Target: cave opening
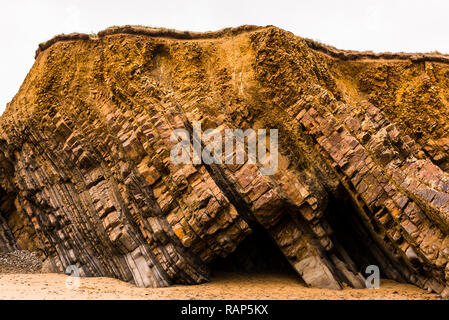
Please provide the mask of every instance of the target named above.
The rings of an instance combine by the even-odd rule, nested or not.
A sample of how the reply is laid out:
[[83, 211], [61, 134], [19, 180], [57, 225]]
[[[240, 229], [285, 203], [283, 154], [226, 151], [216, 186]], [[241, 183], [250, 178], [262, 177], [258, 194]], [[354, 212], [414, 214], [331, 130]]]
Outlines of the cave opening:
[[371, 265], [379, 266], [380, 276], [382, 278], [391, 279], [400, 282], [406, 282], [400, 271], [401, 267], [398, 265], [398, 261], [393, 260], [375, 238], [372, 231], [368, 227], [367, 222], [363, 220], [362, 216], [350, 196], [344, 192], [340, 192], [338, 197], [331, 196], [325, 213], [326, 220], [329, 224], [333, 232], [332, 239], [334, 246], [331, 252], [341, 261], [345, 263], [346, 267], [352, 272], [359, 273], [366, 278], [371, 273], [366, 273], [366, 268]]
[[271, 238], [264, 230], [255, 230], [240, 243], [236, 250], [224, 258], [220, 257], [216, 259], [209, 265], [213, 276], [226, 273], [252, 274], [250, 275], [264, 274], [279, 275], [298, 278], [296, 272], [283, 254]]
[[[374, 237], [367, 224], [363, 219], [349, 195], [343, 191], [336, 196], [330, 196], [325, 215], [325, 219], [332, 230], [331, 238], [334, 246], [331, 250], [327, 252], [331, 268], [341, 281], [353, 287], [354, 283], [341, 269], [341, 261], [347, 270], [365, 277], [371, 274], [366, 272], [366, 268], [371, 265], [379, 266], [380, 278], [391, 279], [402, 283], [407, 282], [401, 271], [402, 266], [399, 262], [392, 258]], [[271, 238], [264, 229], [253, 227], [253, 233], [247, 236], [231, 254], [224, 258], [220, 257], [216, 259], [209, 265], [212, 277], [224, 274], [243, 274], [247, 275], [268, 274], [292, 278], [304, 283], [277, 245]]]

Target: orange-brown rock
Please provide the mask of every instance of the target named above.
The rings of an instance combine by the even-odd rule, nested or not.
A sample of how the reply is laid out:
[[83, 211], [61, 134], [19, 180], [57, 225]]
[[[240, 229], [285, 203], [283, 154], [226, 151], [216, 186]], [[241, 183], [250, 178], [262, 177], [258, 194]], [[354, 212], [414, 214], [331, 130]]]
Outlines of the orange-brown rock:
[[[364, 287], [365, 266], [378, 265], [383, 277], [415, 284], [447, 296], [449, 292], [449, 144], [447, 115], [449, 110], [449, 62], [447, 56], [435, 54], [377, 54], [342, 51], [301, 38], [275, 27], [243, 27], [201, 34], [127, 26], [107, 29], [96, 36], [77, 34], [59, 36], [39, 46], [34, 65], [17, 94], [0, 119], [0, 179], [2, 202], [0, 217], [0, 252], [24, 249], [40, 252], [47, 270], [62, 271], [69, 265], [78, 265], [83, 276], [111, 276], [143, 286], [166, 286], [177, 283], [192, 284], [207, 281], [213, 261], [230, 256], [249, 234], [256, 232], [271, 240], [302, 279], [310, 286], [339, 289], [346, 283], [354, 287]], [[279, 132], [279, 170], [272, 176], [261, 175], [257, 164], [230, 165], [222, 164], [177, 165], [170, 162], [171, 132], [178, 128], [192, 128], [193, 121], [201, 121], [204, 128], [277, 128]]]

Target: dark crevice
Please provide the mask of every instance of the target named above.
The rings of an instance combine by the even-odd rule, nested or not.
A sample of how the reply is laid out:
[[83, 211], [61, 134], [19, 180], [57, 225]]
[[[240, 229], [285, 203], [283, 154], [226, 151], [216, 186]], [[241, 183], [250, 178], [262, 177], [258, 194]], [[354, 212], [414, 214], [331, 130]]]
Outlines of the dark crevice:
[[401, 270], [406, 267], [400, 265], [399, 261], [393, 261], [384, 248], [381, 247], [363, 219], [348, 195], [344, 191], [339, 193], [338, 198], [332, 195], [330, 197], [328, 206], [324, 216], [330, 225], [333, 231], [332, 239], [334, 246], [332, 253], [341, 261], [345, 263], [348, 269], [353, 272], [358, 272], [365, 276], [366, 267], [370, 265], [375, 265], [379, 267], [381, 278], [385, 278], [395, 280], [401, 282], [406, 282], [406, 278]]
[[18, 249], [15, 239], [8, 225], [9, 218], [16, 210], [14, 203], [14, 199], [16, 198], [11, 195], [7, 193], [4, 189], [0, 187], [0, 253], [6, 253]]
[[274, 242], [264, 234], [259, 232], [254, 232], [245, 238], [239, 245], [237, 249], [225, 258], [220, 257], [220, 258], [214, 260], [210, 265], [212, 276], [216, 275], [218, 273], [227, 272], [246, 273], [251, 274], [255, 273], [268, 274], [281, 274], [297, 276], [296, 272]]

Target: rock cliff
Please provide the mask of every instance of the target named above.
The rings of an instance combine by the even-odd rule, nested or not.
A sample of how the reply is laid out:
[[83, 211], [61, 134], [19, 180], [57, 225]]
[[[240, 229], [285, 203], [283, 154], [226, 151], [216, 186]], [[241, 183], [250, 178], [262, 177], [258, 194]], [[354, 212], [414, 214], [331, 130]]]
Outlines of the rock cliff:
[[[365, 267], [377, 264], [383, 277], [413, 284], [449, 296], [449, 120], [449, 57], [437, 54], [378, 54], [340, 50], [301, 38], [279, 28], [246, 26], [214, 32], [196, 33], [126, 26], [110, 28], [95, 35], [75, 34], [58, 36], [39, 46], [35, 63], [18, 92], [0, 119], [0, 254], [20, 249], [38, 252], [44, 261], [45, 270], [62, 272], [70, 265], [79, 266], [82, 276], [110, 276], [147, 287], [200, 283], [208, 280], [215, 261], [229, 257], [251, 233], [256, 233], [274, 246], [306, 284], [314, 287], [340, 289], [345, 284], [358, 288], [364, 287]], [[204, 130], [210, 128], [275, 128], [279, 130], [279, 167], [275, 175], [261, 175], [258, 164], [175, 164], [170, 161], [171, 131], [180, 128], [192, 129], [193, 121], [200, 121]], [[253, 242], [244, 250], [265, 250]]]

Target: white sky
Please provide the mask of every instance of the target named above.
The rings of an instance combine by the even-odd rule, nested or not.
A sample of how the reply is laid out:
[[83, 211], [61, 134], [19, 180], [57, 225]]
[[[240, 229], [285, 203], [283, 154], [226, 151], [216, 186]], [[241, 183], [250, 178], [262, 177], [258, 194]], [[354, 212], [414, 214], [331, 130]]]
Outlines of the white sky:
[[295, 1], [281, 0], [257, 0], [253, 1], [235, 0], [118, 0], [71, 0], [67, 1], [47, 0], [34, 1], [20, 0], [0, 0], [0, 26], [2, 42], [0, 53], [0, 114], [16, 93], [34, 61], [34, 53], [39, 43], [47, 40], [59, 33], [81, 32], [90, 33], [97, 32], [109, 26], [131, 24], [172, 28], [181, 30], [206, 31], [245, 24], [266, 25], [275, 25], [301, 36], [315, 39], [342, 49], [385, 51], [394, 51], [425, 52], [437, 50], [444, 53], [449, 53], [449, 0], [424, 0], [420, 1], [408, 0], [342, 0], [338, 1], [326, 0]]

